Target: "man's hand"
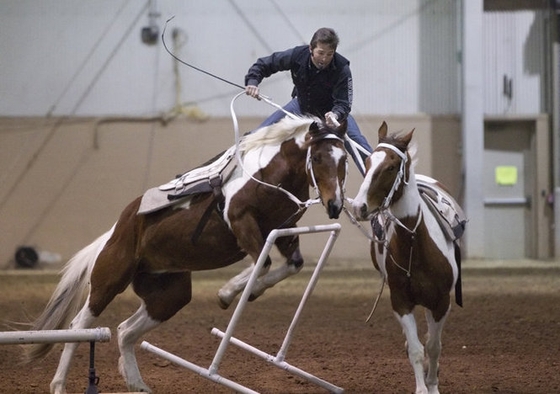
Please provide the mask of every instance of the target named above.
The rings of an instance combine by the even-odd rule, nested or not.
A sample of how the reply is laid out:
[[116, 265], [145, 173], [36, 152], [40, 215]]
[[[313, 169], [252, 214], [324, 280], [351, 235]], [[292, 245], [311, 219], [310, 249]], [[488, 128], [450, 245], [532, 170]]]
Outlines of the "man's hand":
[[327, 112], [325, 115], [326, 124], [330, 127], [338, 127], [341, 125], [340, 124], [337, 119], [338, 119], [338, 117], [335, 113], [331, 112]]
[[260, 100], [259, 91], [259, 90], [258, 86], [248, 85], [245, 88], [245, 93], [250, 96], [254, 98], [256, 98]]

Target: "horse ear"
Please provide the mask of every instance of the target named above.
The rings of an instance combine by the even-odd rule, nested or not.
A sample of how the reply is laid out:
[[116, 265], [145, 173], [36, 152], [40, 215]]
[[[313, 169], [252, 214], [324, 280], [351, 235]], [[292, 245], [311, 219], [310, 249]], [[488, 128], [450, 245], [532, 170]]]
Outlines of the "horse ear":
[[312, 138], [318, 134], [320, 130], [320, 128], [319, 124], [315, 121], [314, 121], [309, 125], [308, 134], [307, 132], [308, 138]]
[[388, 127], [385, 121], [383, 121], [383, 122], [378, 130], [378, 140], [380, 143], [382, 139], [386, 138], [388, 130]]
[[404, 143], [408, 146], [413, 136], [415, 129], [412, 129], [411, 131], [404, 136], [403, 137], [402, 139]]

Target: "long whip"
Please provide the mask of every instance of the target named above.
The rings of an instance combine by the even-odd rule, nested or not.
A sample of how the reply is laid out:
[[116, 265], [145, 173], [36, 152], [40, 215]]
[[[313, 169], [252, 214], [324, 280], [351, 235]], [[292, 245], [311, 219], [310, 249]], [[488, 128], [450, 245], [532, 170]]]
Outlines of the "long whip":
[[165, 34], [167, 26], [170, 21], [176, 17], [174, 16], [166, 20], [164, 28], [162, 32], [162, 42], [165, 49], [173, 58], [182, 64], [219, 80], [239, 88], [243, 90], [246, 88], [240, 85], [225, 79], [207, 71], [186, 62], [181, 59], [171, 52], [167, 46], [165, 40]]
[[[172, 52], [167, 46], [165, 39], [165, 34], [167, 26], [170, 21], [175, 18], [175, 15], [166, 21], [161, 36], [163, 45], [168, 54], [173, 57], [176, 61], [193, 69], [226, 83], [241, 89], [245, 91], [245, 87], [214, 74], [198, 67], [188, 63], [181, 59]], [[279, 105], [275, 103], [268, 97], [259, 93], [258, 99], [263, 101], [281, 111], [286, 115], [292, 118], [297, 118], [295, 115], [287, 111]]]

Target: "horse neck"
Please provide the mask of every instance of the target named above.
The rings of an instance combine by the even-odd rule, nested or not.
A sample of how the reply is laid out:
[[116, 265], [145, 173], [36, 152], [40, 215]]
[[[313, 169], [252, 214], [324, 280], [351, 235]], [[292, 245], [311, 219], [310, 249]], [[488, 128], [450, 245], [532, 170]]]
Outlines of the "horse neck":
[[[303, 149], [293, 138], [282, 143], [274, 156], [271, 156], [265, 166], [261, 168], [263, 177], [262, 181], [273, 186], [279, 186], [293, 194], [301, 200], [305, 200], [309, 198], [309, 186], [310, 182], [305, 169], [307, 149]], [[273, 145], [265, 145], [256, 149], [254, 154], [257, 158], [262, 155], [266, 155], [266, 151]], [[276, 164], [271, 165], [272, 161]]]
[[283, 182], [288, 190], [301, 199], [309, 199], [309, 188], [312, 183], [306, 170], [307, 149], [302, 149], [301, 145], [294, 140], [293, 139], [293, 144], [284, 144], [281, 151], [282, 158], [286, 161], [286, 169]]
[[403, 219], [407, 217], [415, 217], [418, 215], [420, 203], [420, 195], [418, 189], [413, 166], [410, 166], [409, 173], [408, 182], [402, 184], [403, 192], [400, 198], [393, 203], [390, 207], [391, 212], [396, 218]]

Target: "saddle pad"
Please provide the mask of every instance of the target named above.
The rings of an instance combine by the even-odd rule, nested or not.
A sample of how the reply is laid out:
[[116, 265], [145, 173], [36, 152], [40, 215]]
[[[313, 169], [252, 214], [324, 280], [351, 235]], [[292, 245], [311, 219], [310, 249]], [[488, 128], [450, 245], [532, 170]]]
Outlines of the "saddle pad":
[[142, 215], [154, 212], [161, 209], [183, 202], [184, 199], [169, 200], [167, 191], [161, 191], [157, 186], [146, 191], [143, 196], [137, 214]]
[[[231, 161], [235, 154], [235, 145], [226, 151], [215, 160], [204, 166], [198, 167], [163, 185], [149, 189], [143, 196], [137, 214], [141, 215], [150, 213], [177, 204], [181, 203], [186, 199], [193, 195], [208, 192], [213, 192], [214, 187], [221, 187], [222, 180], [227, 180], [235, 166]], [[217, 180], [217, 184], [213, 183]]]
[[417, 174], [416, 178], [419, 191], [423, 199], [436, 218], [438, 222], [450, 240], [454, 241], [458, 239], [463, 235], [467, 221], [468, 221], [461, 207], [456, 201], [442, 186], [438, 181], [427, 176]]
[[232, 146], [214, 161], [204, 166], [198, 167], [187, 172], [181, 176], [174, 179], [165, 184], [159, 186], [159, 190], [163, 191], [176, 190], [181, 190], [190, 184], [205, 179], [209, 179], [218, 175], [230, 162], [235, 153], [236, 146]]

